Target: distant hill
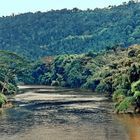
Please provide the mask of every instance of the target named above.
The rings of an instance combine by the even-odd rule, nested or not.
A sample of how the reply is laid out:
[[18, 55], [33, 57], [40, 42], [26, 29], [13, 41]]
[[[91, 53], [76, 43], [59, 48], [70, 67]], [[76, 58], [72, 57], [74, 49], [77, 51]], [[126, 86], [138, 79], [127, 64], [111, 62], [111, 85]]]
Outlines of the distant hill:
[[37, 59], [44, 56], [49, 56], [63, 54], [78, 54], [87, 52], [91, 50], [98, 51], [110, 47], [117, 45], [121, 46], [126, 47], [133, 44], [140, 44], [140, 3], [136, 3], [132, 1], [118, 6], [110, 6], [106, 8], [100, 9], [88, 10], [84, 11], [75, 8], [71, 10], [66, 9], [58, 10], [54, 10], [44, 13], [39, 12], [33, 13], [29, 13], [4, 17], [0, 17], [0, 49], [13, 51], [26, 57], [33, 59]]

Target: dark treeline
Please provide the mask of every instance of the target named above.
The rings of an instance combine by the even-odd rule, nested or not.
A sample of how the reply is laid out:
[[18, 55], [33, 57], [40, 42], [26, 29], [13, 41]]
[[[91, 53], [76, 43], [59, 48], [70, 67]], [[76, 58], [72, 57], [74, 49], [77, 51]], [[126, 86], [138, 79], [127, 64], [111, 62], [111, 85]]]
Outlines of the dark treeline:
[[118, 6], [110, 6], [106, 8], [100, 9], [97, 8], [93, 10], [88, 9], [84, 11], [75, 8], [71, 10], [66, 9], [58, 10], [52, 10], [45, 13], [38, 12], [34, 13], [29, 13], [4, 17], [0, 17], [0, 49], [13, 51], [25, 57], [33, 59], [37, 59], [43, 56], [48, 56], [64, 54], [78, 54], [87, 52], [91, 50], [98, 51], [106, 48], [111, 47], [118, 45], [121, 46], [126, 47], [132, 44], [136, 44], [140, 43], [140, 8], [140, 3], [136, 3], [132, 1]]

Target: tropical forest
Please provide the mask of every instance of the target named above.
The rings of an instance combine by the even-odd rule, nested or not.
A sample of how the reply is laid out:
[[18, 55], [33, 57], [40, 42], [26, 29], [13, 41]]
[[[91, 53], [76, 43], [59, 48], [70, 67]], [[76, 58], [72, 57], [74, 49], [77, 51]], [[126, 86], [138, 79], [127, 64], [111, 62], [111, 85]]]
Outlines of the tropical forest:
[[117, 5], [109, 5], [108, 7], [91, 9], [87, 8], [86, 10], [75, 7], [72, 10], [67, 8], [51, 10], [44, 12], [39, 11], [8, 15], [0, 17], [0, 136], [0, 140], [90, 140], [140, 140], [140, 2], [131, 0]]

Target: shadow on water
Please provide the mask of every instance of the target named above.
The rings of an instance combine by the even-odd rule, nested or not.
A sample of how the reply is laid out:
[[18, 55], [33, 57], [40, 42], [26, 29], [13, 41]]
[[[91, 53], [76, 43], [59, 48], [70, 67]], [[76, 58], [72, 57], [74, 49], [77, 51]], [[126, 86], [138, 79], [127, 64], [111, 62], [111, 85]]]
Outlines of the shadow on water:
[[[38, 95], [38, 91], [43, 91], [42, 96], [45, 94], [46, 100], [31, 100], [31, 101], [18, 102], [19, 106], [11, 109], [6, 110], [0, 117], [0, 140], [37, 140], [41, 139], [42, 140], [129, 140], [125, 129], [123, 128], [126, 126], [121, 125], [117, 120], [111, 113], [112, 105], [109, 101], [96, 95], [90, 92], [88, 94], [84, 91], [73, 90], [64, 88], [63, 92], [63, 88], [43, 87], [38, 86], [36, 87], [29, 87], [25, 90], [23, 87], [24, 92], [32, 92]], [[54, 94], [58, 95], [59, 93], [60, 97], [59, 98], [55, 98]], [[50, 96], [50, 90], [53, 95], [54, 96]], [[54, 100], [48, 100], [46, 99], [52, 98]], [[68, 96], [63, 96], [64, 93], [68, 95]], [[74, 94], [75, 96], [69, 96]], [[49, 95], [49, 97], [46, 96]], [[17, 97], [20, 98], [20, 96]]]

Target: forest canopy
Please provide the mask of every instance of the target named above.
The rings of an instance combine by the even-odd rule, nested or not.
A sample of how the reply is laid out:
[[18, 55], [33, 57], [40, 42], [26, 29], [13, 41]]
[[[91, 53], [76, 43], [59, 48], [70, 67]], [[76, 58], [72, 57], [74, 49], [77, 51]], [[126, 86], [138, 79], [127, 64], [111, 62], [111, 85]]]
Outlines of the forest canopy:
[[99, 51], [104, 49], [118, 45], [123, 47], [127, 47], [133, 44], [140, 44], [140, 3], [136, 3], [133, 1], [117, 6], [110, 6], [106, 8], [101, 9], [97, 8], [93, 10], [89, 9], [83, 11], [74, 7], [72, 10], [67, 9], [57, 10], [52, 10], [44, 13], [40, 12], [15, 15], [8, 16], [0, 18], [0, 50], [6, 50], [13, 51], [25, 57], [32, 59], [37, 59], [43, 56], [51, 56], [63, 54], [79, 54], [87, 52], [91, 50], [95, 51]]

